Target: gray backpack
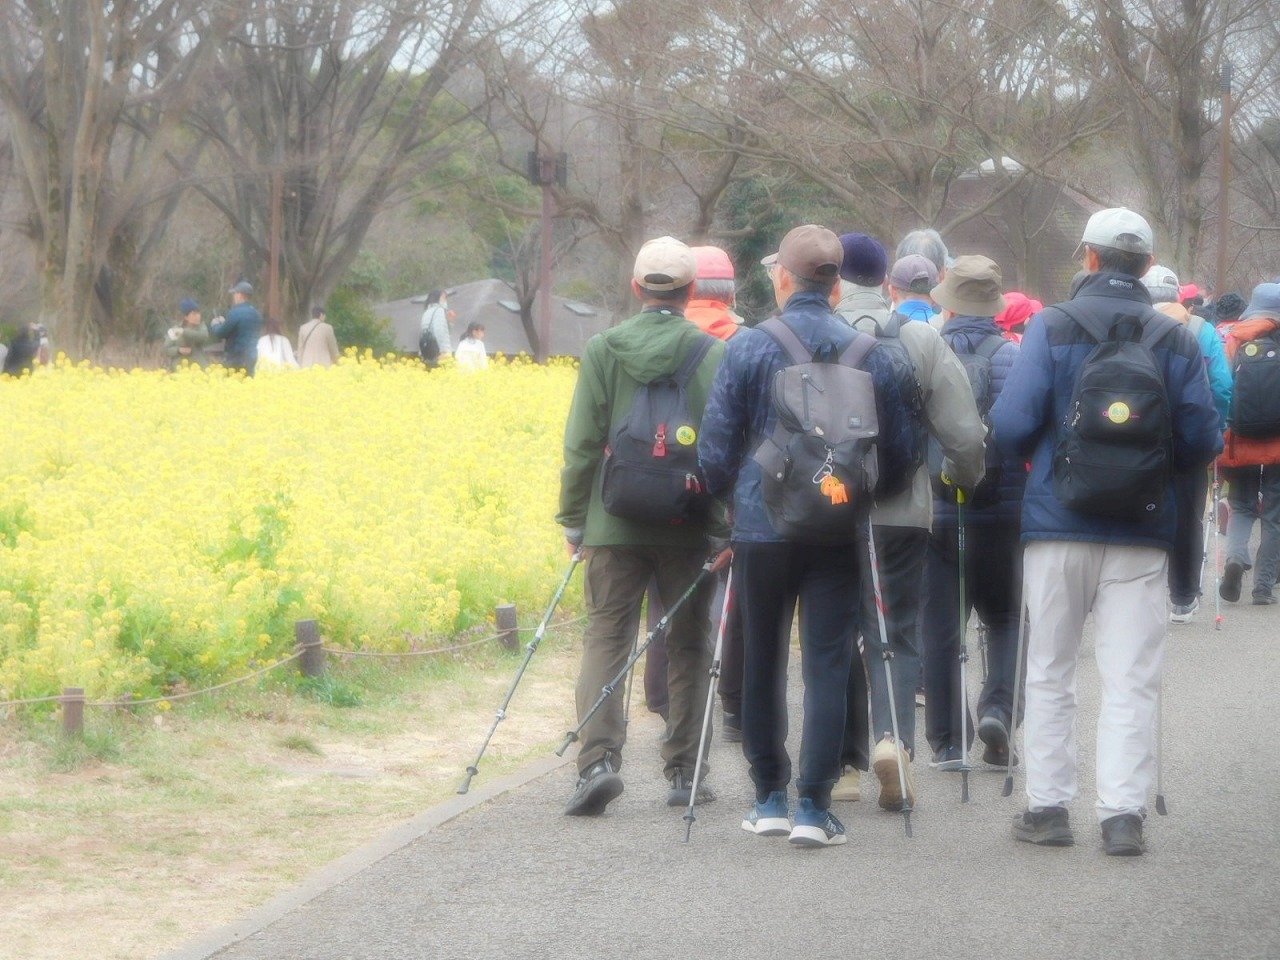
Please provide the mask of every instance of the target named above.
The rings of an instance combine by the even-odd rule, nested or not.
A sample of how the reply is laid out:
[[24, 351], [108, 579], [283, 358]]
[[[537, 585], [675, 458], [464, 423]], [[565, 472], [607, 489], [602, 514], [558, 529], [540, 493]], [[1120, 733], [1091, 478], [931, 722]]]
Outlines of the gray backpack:
[[772, 400], [777, 422], [773, 431], [763, 439], [752, 457], [762, 468], [762, 488], [767, 515], [775, 532], [789, 540], [812, 543], [851, 543], [866, 520], [879, 477], [877, 443], [879, 427], [873, 378], [858, 367], [878, 344], [875, 338], [860, 332], [837, 353], [831, 346], [813, 354], [786, 323], [774, 318], [756, 327], [776, 340], [793, 362], [776, 373], [772, 387]]

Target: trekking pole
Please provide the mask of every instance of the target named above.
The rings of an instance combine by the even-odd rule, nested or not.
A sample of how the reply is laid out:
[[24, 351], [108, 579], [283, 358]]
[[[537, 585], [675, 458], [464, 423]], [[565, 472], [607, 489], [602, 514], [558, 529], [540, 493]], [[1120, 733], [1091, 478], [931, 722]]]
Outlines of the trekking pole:
[[1157, 693], [1156, 736], [1155, 750], [1156, 770], [1156, 793], [1155, 808], [1158, 815], [1167, 816], [1167, 810], [1163, 786], [1163, 668], [1162, 667], [1160, 684]]
[[1012, 698], [1013, 703], [1006, 776], [1001, 795], [1005, 797], [1011, 796], [1013, 788], [1013, 777], [1015, 733], [1018, 725], [1019, 704], [1023, 696], [1022, 685], [1028, 626], [1028, 614], [1024, 571], [1021, 603], [1019, 607], [1020, 619], [1015, 668], [1015, 675]]
[[958, 585], [959, 603], [959, 639], [961, 742], [962, 760], [960, 768], [962, 780], [962, 803], [968, 803], [970, 798], [968, 781], [969, 765], [967, 685], [967, 666], [968, 658], [966, 628], [967, 613], [966, 600], [966, 540], [963, 508], [965, 497], [964, 491], [957, 486], [956, 491], [959, 581]]
[[617, 688], [657, 636], [665, 634], [672, 618], [693, 594], [713, 568], [714, 558], [705, 563], [694, 580], [682, 595], [664, 614], [655, 627], [647, 636], [643, 643], [639, 644], [617, 675], [604, 685], [599, 696], [574, 730], [567, 732], [563, 743], [555, 752], [557, 756], [562, 756], [571, 744], [579, 739], [582, 730], [607, 699]]
[[988, 658], [989, 652], [988, 648], [989, 634], [989, 629], [983, 621], [979, 620], [977, 627], [978, 643], [982, 673], [982, 683], [985, 685], [987, 681], [989, 669]]
[[900, 737], [891, 666], [893, 654], [888, 645], [884, 605], [878, 568], [878, 560], [874, 544], [873, 525], [868, 521], [868, 550], [879, 631], [882, 662], [885, 674], [892, 733], [897, 755], [900, 791], [902, 796], [902, 809], [905, 833], [909, 839], [912, 835], [910, 816], [912, 809], [908, 794], [903, 756], [904, 752]]
[[543, 638], [553, 613], [558, 606], [576, 568], [583, 558], [583, 550], [579, 545], [572, 556], [569, 566], [532, 638], [526, 647], [526, 655], [516, 674], [504, 700], [497, 711], [493, 722], [473, 763], [466, 768], [466, 777], [457, 790], [457, 794], [467, 794], [473, 777], [478, 774], [478, 765], [500, 722], [505, 718], [507, 709], [532, 658]]
[[731, 567], [726, 579], [721, 618], [718, 627], [716, 640], [709, 672], [710, 678], [692, 784], [688, 807], [683, 819], [687, 823], [685, 841], [689, 843], [692, 826], [696, 819], [694, 808], [700, 783], [714, 706], [714, 698], [721, 669], [721, 660], [726, 627], [728, 621], [733, 584]]
[[1221, 596], [1220, 592], [1221, 578], [1219, 535], [1221, 500], [1221, 478], [1216, 460], [1214, 464], [1213, 487], [1213, 520], [1214, 542], [1215, 572], [1214, 590], [1215, 612], [1215, 630], [1221, 630], [1223, 619], [1221, 611]]

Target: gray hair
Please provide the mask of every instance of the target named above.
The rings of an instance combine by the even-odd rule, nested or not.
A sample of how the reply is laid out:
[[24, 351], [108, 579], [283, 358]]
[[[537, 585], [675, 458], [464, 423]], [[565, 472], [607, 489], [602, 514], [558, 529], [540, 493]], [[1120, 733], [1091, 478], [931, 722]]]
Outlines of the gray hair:
[[933, 263], [939, 272], [945, 269], [949, 255], [946, 245], [938, 231], [931, 228], [913, 230], [905, 235], [897, 247], [895, 259], [900, 259], [909, 255], [916, 254], [924, 257]]
[[735, 280], [720, 278], [713, 279], [697, 279], [695, 286], [694, 296], [699, 299], [708, 299], [727, 304], [733, 303], [735, 296]]

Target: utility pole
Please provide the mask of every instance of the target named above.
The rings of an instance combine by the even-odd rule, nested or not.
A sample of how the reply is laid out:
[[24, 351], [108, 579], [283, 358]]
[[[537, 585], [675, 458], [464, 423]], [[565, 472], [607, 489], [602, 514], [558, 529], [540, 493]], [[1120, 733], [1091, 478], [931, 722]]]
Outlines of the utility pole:
[[527, 156], [527, 175], [530, 182], [542, 187], [542, 198], [539, 285], [538, 363], [546, 363], [550, 355], [552, 309], [551, 304], [552, 231], [554, 207], [553, 185], [558, 184], [562, 187], [566, 186], [568, 158], [564, 152], [557, 155], [543, 155], [537, 152], [530, 152]]
[[1229, 202], [1231, 130], [1233, 64], [1229, 61], [1223, 61], [1220, 72], [1222, 103], [1221, 132], [1221, 166], [1218, 220], [1219, 220], [1215, 299], [1227, 291], [1226, 281], [1229, 228]]

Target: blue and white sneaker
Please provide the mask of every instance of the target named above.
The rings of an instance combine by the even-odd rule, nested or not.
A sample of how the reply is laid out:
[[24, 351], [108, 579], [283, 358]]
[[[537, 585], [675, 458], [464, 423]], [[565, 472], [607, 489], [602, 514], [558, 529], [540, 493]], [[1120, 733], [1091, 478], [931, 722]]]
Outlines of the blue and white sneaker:
[[798, 846], [815, 847], [844, 844], [847, 840], [844, 826], [830, 811], [816, 808], [811, 798], [803, 797], [799, 799], [795, 815], [795, 825], [790, 834], [790, 842]]
[[761, 836], [785, 836], [791, 833], [787, 795], [785, 791], [772, 791], [764, 803], [758, 802], [754, 803], [746, 818], [742, 822], [743, 829]]

